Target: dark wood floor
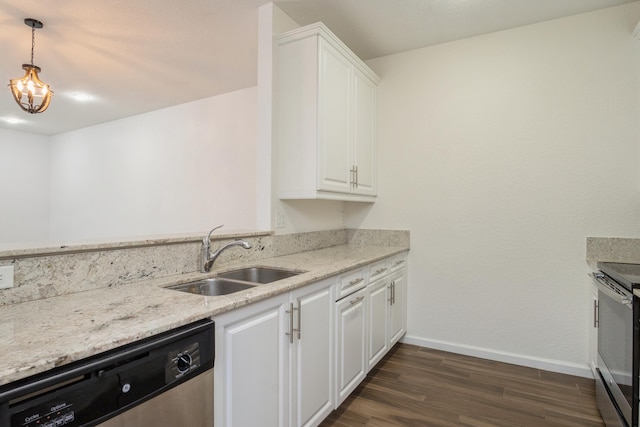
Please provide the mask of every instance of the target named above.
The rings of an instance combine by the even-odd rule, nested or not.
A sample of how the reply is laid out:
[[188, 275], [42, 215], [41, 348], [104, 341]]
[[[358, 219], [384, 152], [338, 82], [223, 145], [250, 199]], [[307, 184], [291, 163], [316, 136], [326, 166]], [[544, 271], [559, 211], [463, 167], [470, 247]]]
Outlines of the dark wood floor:
[[579, 427], [604, 426], [596, 405], [595, 396], [595, 385], [593, 380], [465, 356], [399, 343], [370, 373], [365, 380], [343, 404], [322, 423], [320, 427], [339, 426], [461, 426], [485, 427], [492, 426], [518, 426], [535, 427], [546, 426]]

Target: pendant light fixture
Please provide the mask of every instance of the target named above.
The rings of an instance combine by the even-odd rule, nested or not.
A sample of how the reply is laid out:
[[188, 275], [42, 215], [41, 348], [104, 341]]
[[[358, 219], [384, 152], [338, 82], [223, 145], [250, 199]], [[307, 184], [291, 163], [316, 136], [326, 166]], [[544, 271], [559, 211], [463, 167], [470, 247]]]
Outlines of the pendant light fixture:
[[35, 19], [27, 18], [23, 22], [32, 29], [31, 64], [23, 64], [22, 67], [26, 72], [24, 76], [20, 78], [10, 80], [9, 87], [15, 100], [22, 110], [32, 114], [44, 112], [49, 106], [53, 93], [48, 84], [40, 80], [38, 74], [41, 70], [39, 67], [33, 64], [35, 41], [35, 29], [39, 29], [43, 28], [43, 23]]

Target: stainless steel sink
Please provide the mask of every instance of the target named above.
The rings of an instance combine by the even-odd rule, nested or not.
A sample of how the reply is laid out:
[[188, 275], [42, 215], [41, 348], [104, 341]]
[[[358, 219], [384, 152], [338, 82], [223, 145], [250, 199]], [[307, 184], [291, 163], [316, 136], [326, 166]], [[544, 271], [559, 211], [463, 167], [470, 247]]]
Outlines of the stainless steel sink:
[[297, 275], [302, 272], [289, 270], [263, 267], [250, 267], [241, 269], [235, 270], [220, 274], [218, 277], [247, 282], [263, 284], [269, 283]]
[[175, 290], [196, 294], [208, 296], [218, 296], [231, 294], [252, 288], [261, 284], [269, 283], [300, 274], [302, 272], [283, 269], [260, 267], [251, 267], [231, 271], [224, 273], [212, 278], [200, 280], [183, 284], [170, 286], [167, 288]]
[[255, 287], [257, 284], [246, 283], [228, 280], [217, 277], [179, 285], [170, 286], [169, 289], [177, 290], [190, 293], [208, 296], [218, 296], [230, 294]]

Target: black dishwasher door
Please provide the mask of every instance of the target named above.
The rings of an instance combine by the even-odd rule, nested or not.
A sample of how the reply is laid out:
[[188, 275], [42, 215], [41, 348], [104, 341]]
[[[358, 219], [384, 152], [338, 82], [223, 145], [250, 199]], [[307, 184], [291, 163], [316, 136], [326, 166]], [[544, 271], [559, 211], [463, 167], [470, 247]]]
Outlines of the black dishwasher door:
[[213, 367], [214, 357], [214, 330], [212, 321], [206, 320], [158, 335], [147, 339], [4, 386], [0, 388], [0, 426], [29, 427], [92, 426], [113, 417], [197, 376]]

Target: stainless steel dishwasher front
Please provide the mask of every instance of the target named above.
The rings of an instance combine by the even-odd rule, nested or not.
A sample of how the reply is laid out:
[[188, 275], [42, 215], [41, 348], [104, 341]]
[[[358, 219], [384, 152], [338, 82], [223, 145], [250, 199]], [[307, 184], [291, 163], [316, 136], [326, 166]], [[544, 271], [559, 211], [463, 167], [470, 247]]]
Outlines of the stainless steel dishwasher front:
[[178, 386], [122, 413], [97, 426], [102, 427], [115, 427], [178, 426], [213, 426], [213, 383], [214, 379], [213, 368]]
[[115, 427], [178, 426], [213, 427], [213, 409], [214, 323], [210, 320], [204, 320], [155, 336], [4, 386], [0, 388], [0, 427], [33, 427], [86, 426]]

